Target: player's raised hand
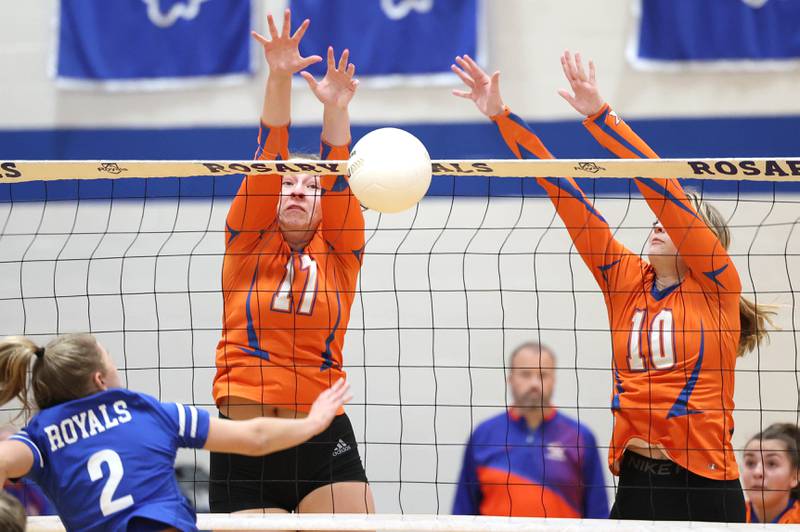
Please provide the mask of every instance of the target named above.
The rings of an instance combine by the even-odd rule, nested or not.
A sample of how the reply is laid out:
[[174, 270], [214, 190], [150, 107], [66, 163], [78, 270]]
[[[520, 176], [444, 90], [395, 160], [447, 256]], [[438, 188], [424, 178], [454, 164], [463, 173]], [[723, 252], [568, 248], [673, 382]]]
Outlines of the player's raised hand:
[[596, 74], [594, 62], [590, 60], [588, 64], [588, 73], [584, 68], [580, 53], [575, 53], [574, 58], [567, 49], [561, 57], [561, 64], [566, 78], [570, 85], [571, 91], [563, 89], [557, 91], [576, 111], [584, 115], [590, 116], [598, 112], [604, 106], [604, 101], [599, 92], [596, 81]]
[[321, 57], [317, 55], [302, 57], [299, 50], [299, 44], [310, 23], [309, 19], [304, 20], [294, 33], [290, 35], [291, 21], [291, 14], [290, 9], [285, 9], [283, 24], [280, 34], [277, 29], [272, 14], [268, 15], [267, 19], [270, 38], [268, 39], [255, 31], [251, 32], [253, 38], [262, 45], [265, 57], [270, 69], [270, 75], [291, 75], [302, 70], [315, 63], [322, 61]]
[[472, 100], [480, 112], [489, 117], [503, 113], [504, 105], [500, 92], [499, 84], [500, 72], [496, 71], [490, 77], [470, 56], [466, 55], [455, 57], [456, 64], [451, 65], [451, 70], [459, 77], [469, 90], [461, 90], [455, 89], [451, 92], [458, 97]]
[[346, 108], [353, 97], [360, 81], [354, 79], [355, 65], [349, 62], [349, 49], [344, 49], [337, 64], [333, 48], [329, 46], [327, 53], [327, 72], [323, 79], [318, 83], [310, 73], [303, 71], [300, 75], [306, 80], [311, 90], [323, 105], [342, 109]]
[[343, 379], [339, 379], [328, 389], [321, 393], [312, 405], [307, 418], [317, 428], [316, 433], [321, 432], [328, 427], [339, 409], [341, 407], [352, 399], [349, 383]]

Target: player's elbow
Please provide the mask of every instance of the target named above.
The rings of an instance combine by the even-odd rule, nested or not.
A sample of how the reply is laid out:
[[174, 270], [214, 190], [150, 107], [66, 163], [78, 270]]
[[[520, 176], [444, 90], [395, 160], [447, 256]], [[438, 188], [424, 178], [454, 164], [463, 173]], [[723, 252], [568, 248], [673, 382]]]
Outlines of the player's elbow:
[[272, 452], [272, 440], [271, 433], [264, 419], [260, 419], [256, 418], [249, 421], [248, 434], [248, 443], [240, 453], [251, 456], [262, 456]]

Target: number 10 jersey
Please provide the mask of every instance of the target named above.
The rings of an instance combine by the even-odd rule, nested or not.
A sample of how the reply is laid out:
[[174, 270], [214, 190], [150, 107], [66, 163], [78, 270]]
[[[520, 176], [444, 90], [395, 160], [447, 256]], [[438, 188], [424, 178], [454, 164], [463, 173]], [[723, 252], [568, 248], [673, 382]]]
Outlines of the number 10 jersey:
[[[576, 248], [602, 290], [608, 313], [613, 353], [611, 407], [614, 414], [613, 438], [609, 450], [609, 466], [616, 475], [625, 449], [637, 441], [660, 449], [674, 462], [700, 476], [716, 480], [733, 480], [740, 476], [732, 448], [734, 375], [740, 332], [739, 309], [741, 281], [729, 254], [692, 206], [678, 180], [641, 178], [634, 180], [646, 202], [671, 239], [688, 269], [680, 283], [658, 290], [653, 267], [618, 241], [606, 220], [571, 177], [543, 177], [536, 180], [545, 189], [569, 233]], [[620, 158], [653, 158], [657, 156], [608, 105], [583, 123], [599, 143]], [[492, 118], [509, 148], [519, 158], [553, 158], [537, 136], [523, 120], [508, 110]]]

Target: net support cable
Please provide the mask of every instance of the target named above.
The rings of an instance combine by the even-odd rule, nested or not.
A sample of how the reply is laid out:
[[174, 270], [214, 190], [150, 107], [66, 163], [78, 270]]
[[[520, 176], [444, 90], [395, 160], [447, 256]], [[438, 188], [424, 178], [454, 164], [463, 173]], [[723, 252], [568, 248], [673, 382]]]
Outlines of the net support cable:
[[[784, 181], [800, 181], [800, 159], [762, 158], [732, 158], [728, 159], [600, 159], [589, 160], [567, 159], [535, 160], [496, 159], [486, 160], [431, 160], [433, 175], [512, 177], [547, 176], [570, 176], [580, 178], [629, 178], [633, 177], [658, 178], [691, 178], [717, 180]], [[52, 181], [72, 179], [107, 179], [212, 176], [252, 174], [348, 174], [348, 161], [322, 161], [297, 159], [288, 161], [215, 161], [195, 160], [151, 161], [139, 160], [119, 161], [73, 160], [39, 161], [24, 160], [14, 161], [0, 161], [0, 183], [13, 183], [33, 181]]]

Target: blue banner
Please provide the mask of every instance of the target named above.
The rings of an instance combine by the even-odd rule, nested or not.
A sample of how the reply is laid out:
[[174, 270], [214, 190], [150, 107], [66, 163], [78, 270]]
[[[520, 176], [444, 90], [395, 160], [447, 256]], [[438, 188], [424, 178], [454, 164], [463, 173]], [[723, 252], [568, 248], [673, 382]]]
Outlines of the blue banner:
[[641, 12], [638, 36], [635, 40], [632, 61], [640, 66], [678, 65], [701, 66], [734, 66], [794, 67], [800, 65], [800, 11], [800, 0], [641, 0]]
[[251, 72], [250, 41], [251, 6], [248, 0], [61, 0], [57, 46], [56, 76], [59, 81], [74, 84], [99, 84], [113, 89], [146, 85], [155, 88], [246, 74]]
[[[447, 74], [452, 82], [449, 68], [457, 54], [469, 54], [473, 57], [480, 56], [478, 0], [291, 0], [292, 15], [295, 26], [305, 18], [311, 19], [311, 27], [301, 43], [301, 52], [305, 55], [317, 54], [324, 57], [328, 46], [333, 45], [337, 55], [345, 48], [350, 49], [357, 76], [412, 76], [422, 81], [438, 74]], [[324, 75], [325, 62], [308, 69], [314, 75]]]

